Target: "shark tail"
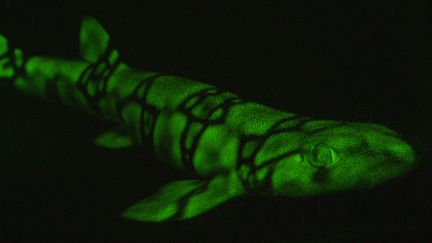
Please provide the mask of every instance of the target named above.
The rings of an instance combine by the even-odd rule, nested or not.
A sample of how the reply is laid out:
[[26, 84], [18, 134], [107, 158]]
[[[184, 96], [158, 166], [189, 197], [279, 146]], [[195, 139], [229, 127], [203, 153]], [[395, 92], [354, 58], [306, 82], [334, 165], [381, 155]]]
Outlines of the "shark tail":
[[22, 50], [11, 46], [6, 37], [0, 34], [0, 79], [13, 80], [17, 78], [21, 72], [24, 65], [24, 56]]
[[[82, 59], [90, 63], [97, 63], [103, 59], [107, 59], [111, 63], [117, 61], [119, 54], [117, 50], [111, 47], [109, 35], [96, 19], [90, 16], [85, 16], [82, 20], [81, 29], [79, 38], [80, 40], [80, 55]], [[26, 60], [22, 50], [12, 46], [4, 35], [0, 34], [0, 79], [5, 79], [14, 80], [22, 74], [24, 74], [24, 70]]]

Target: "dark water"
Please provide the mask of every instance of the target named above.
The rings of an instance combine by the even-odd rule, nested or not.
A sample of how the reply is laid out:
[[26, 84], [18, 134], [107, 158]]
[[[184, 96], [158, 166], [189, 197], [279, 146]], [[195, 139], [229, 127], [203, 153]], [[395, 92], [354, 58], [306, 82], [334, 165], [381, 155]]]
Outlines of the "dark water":
[[79, 20], [82, 15], [90, 14], [99, 19], [110, 33], [126, 62], [136, 67], [174, 74], [208, 82], [252, 100], [297, 113], [326, 118], [377, 122], [397, 130], [414, 144], [422, 156], [422, 163], [414, 172], [393, 184], [379, 187], [367, 193], [351, 193], [311, 199], [279, 199], [245, 198], [233, 200], [193, 220], [162, 224], [147, 224], [120, 219], [119, 214], [123, 209], [152, 193], [165, 182], [187, 176], [160, 163], [148, 149], [105, 150], [92, 145], [92, 138], [114, 126], [56, 104], [43, 102], [5, 89], [0, 90], [0, 107], [2, 114], [0, 121], [0, 242], [31, 242], [35, 241], [78, 242], [92, 241], [119, 242], [374, 242], [386, 240], [412, 242], [431, 242], [432, 217], [430, 149], [431, 145], [432, 64], [431, 3], [420, 1], [365, 4], [358, 1], [324, 1], [281, 5], [249, 2], [246, 6], [232, 3], [228, 6], [217, 4], [166, 4], [155, 1], [121, 1], [109, 4], [105, 1], [58, 2], [18, 1], [0, 2], [0, 31], [29, 55], [49, 55], [70, 58], [77, 57]]

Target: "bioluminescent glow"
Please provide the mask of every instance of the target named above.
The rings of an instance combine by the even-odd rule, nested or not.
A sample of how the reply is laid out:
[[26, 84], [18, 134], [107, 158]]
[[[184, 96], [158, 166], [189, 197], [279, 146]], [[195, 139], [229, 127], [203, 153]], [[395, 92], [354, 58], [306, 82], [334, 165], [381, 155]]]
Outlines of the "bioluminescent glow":
[[12, 48], [5, 37], [0, 36], [0, 76], [22, 92], [49, 100], [54, 100], [91, 114], [120, 124], [119, 128], [106, 132], [95, 139], [95, 144], [111, 149], [148, 144], [152, 144], [155, 152], [161, 160], [175, 167], [195, 174], [199, 179], [174, 181], [164, 186], [156, 193], [124, 211], [123, 216], [135, 220], [156, 222], [191, 218], [209, 210], [232, 198], [250, 193], [267, 196], [281, 195], [290, 197], [318, 195], [340, 191], [368, 189], [404, 174], [415, 164], [415, 155], [412, 148], [393, 131], [381, 125], [316, 119], [275, 109], [242, 99], [233, 93], [222, 91], [211, 85], [179, 77], [134, 69], [122, 62], [118, 51], [110, 45], [109, 36], [97, 21], [90, 17], [84, 17], [80, 37], [82, 59], [74, 61], [47, 57], [26, 57], [20, 49]]

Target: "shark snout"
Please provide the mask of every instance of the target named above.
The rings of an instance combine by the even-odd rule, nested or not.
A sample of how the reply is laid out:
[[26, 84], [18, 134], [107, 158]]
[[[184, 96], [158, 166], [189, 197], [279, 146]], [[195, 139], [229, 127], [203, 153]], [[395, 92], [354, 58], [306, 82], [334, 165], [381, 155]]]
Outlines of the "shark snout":
[[416, 161], [416, 154], [414, 150], [410, 145], [400, 138], [396, 138], [389, 140], [392, 142], [388, 142], [386, 145], [388, 153], [394, 158], [395, 158], [400, 161], [412, 164]]

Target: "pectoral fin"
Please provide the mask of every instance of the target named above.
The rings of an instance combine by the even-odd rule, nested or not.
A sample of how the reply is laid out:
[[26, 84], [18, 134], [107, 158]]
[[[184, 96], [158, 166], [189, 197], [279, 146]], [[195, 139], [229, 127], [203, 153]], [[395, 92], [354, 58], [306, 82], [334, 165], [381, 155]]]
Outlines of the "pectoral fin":
[[134, 142], [130, 133], [127, 129], [122, 127], [114, 130], [108, 131], [96, 137], [94, 141], [96, 145], [107, 148], [112, 149], [124, 148], [133, 146]]
[[241, 195], [243, 191], [239, 185], [237, 177], [233, 173], [231, 174], [218, 176], [209, 181], [189, 180], [176, 181], [169, 183], [161, 188], [158, 192], [129, 208], [122, 213], [122, 216], [131, 219], [141, 221], [149, 221], [158, 222], [172, 220], [181, 220], [188, 219], [203, 213], [217, 206], [234, 197]]

